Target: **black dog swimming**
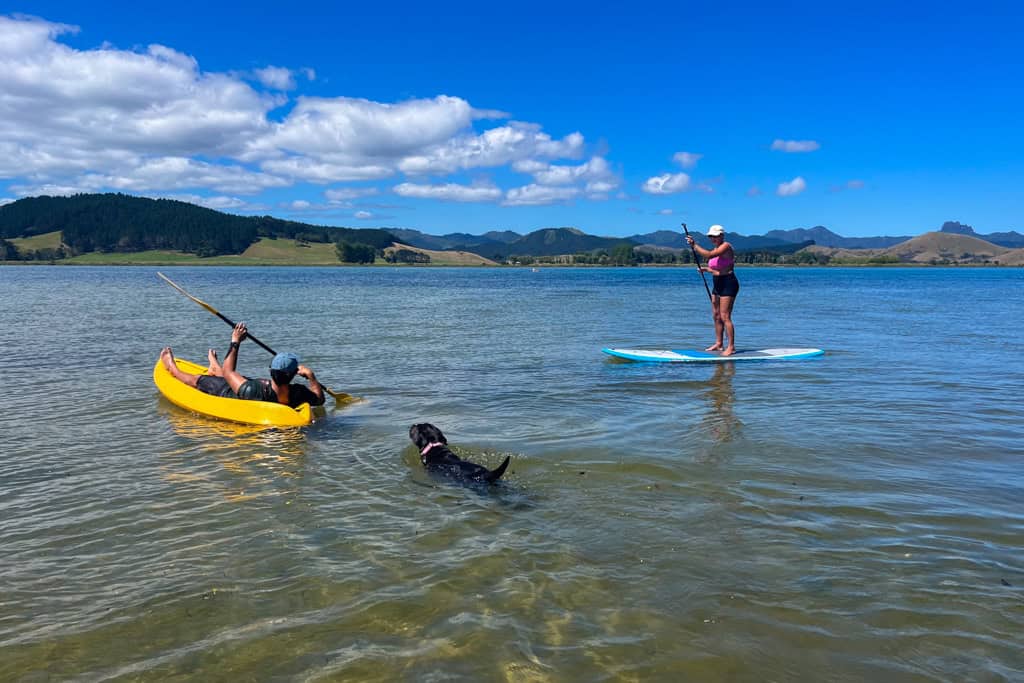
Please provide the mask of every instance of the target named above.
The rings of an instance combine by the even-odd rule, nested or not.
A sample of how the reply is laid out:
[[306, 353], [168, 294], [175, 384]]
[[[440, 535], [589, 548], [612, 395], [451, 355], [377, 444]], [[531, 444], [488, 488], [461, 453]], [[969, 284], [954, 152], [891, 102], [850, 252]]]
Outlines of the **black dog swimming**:
[[430, 423], [412, 424], [409, 430], [409, 437], [419, 450], [421, 461], [425, 468], [432, 473], [470, 482], [485, 483], [494, 483], [505, 473], [510, 461], [508, 456], [496, 469], [490, 470], [480, 465], [463, 460], [453, 453], [447, 446], [447, 440], [442, 431]]

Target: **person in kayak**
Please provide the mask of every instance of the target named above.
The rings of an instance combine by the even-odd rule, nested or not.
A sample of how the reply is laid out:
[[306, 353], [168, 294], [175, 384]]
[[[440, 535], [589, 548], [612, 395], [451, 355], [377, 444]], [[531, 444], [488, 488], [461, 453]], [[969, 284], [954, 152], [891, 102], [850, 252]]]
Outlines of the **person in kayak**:
[[[712, 305], [716, 339], [715, 343], [705, 350], [710, 351], [721, 351], [721, 356], [729, 356], [735, 353], [735, 331], [731, 316], [737, 294], [739, 290], [739, 283], [734, 272], [735, 254], [732, 245], [725, 240], [725, 231], [721, 225], [712, 225], [706, 233], [713, 244], [710, 250], [697, 245], [691, 235], [686, 237], [689, 244], [697, 253], [708, 259], [707, 266], [700, 266], [701, 272], [710, 272], [713, 276]], [[728, 336], [728, 345], [724, 344], [724, 336]]]
[[[238, 323], [233, 330], [229, 349], [221, 366], [216, 353], [212, 348], [208, 354], [209, 366], [207, 375], [200, 375], [184, 372], [177, 367], [171, 348], [166, 346], [161, 352], [161, 359], [165, 367], [176, 379], [203, 392], [216, 396], [281, 403], [294, 408], [304, 403], [314, 406], [324, 405], [325, 400], [324, 391], [311, 369], [299, 363], [297, 355], [290, 353], [278, 353], [270, 363], [270, 379], [251, 379], [237, 372], [236, 367], [241, 342], [247, 337], [247, 329], [244, 323]], [[290, 382], [297, 375], [306, 379], [310, 387]]]

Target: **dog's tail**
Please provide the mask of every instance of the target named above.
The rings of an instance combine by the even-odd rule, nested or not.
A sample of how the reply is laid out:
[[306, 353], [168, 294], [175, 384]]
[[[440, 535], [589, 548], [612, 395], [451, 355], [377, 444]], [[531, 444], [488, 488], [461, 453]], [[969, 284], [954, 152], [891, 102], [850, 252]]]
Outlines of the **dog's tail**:
[[489, 483], [496, 482], [505, 472], [510, 462], [510, 456], [507, 456], [500, 466], [495, 469], [490, 471], [485, 477], [485, 480]]

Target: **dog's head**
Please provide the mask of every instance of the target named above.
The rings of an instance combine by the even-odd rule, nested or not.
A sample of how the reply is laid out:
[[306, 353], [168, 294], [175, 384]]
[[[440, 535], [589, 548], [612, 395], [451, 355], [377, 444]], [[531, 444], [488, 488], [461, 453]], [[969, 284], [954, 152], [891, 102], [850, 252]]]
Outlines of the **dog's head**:
[[409, 432], [409, 437], [418, 449], [422, 449], [432, 443], [436, 443], [447, 444], [447, 440], [441, 430], [429, 423], [420, 423], [411, 425]]

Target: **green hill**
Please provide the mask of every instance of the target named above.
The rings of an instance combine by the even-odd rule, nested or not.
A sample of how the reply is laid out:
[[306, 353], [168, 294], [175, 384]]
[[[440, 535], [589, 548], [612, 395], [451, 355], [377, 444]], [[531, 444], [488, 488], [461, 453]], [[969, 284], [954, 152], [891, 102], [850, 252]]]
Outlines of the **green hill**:
[[231, 255], [240, 255], [262, 238], [295, 240], [308, 243], [330, 243], [342, 241], [367, 244], [381, 251], [395, 241], [395, 237], [385, 230], [318, 226], [264, 216], [256, 217], [227, 214], [184, 202], [166, 199], [152, 199], [121, 194], [80, 194], [67, 197], [31, 197], [0, 206], [0, 239], [29, 238], [59, 231], [66, 257], [94, 252], [117, 253], [132, 253], [157, 250], [188, 253], [203, 257]]

